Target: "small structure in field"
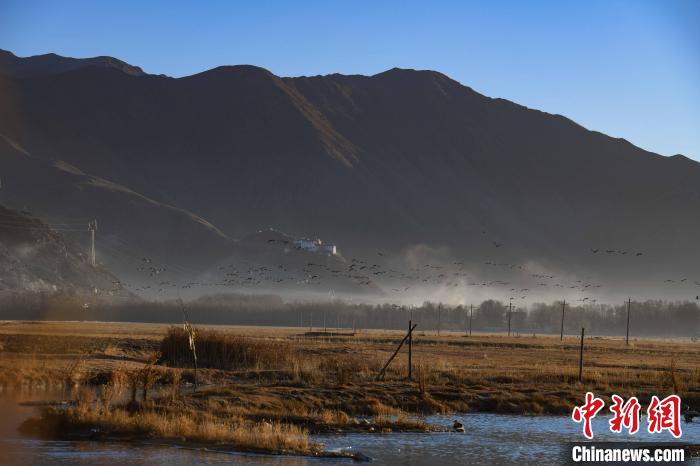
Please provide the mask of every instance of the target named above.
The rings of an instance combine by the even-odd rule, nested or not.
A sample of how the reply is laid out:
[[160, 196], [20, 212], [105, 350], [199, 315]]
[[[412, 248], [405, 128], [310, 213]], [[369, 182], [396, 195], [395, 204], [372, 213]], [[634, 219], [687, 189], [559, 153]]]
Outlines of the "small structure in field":
[[320, 239], [315, 239], [301, 238], [294, 241], [295, 247], [301, 250], [314, 253], [324, 254], [330, 256], [337, 255], [337, 249], [335, 245], [331, 244], [326, 244]]

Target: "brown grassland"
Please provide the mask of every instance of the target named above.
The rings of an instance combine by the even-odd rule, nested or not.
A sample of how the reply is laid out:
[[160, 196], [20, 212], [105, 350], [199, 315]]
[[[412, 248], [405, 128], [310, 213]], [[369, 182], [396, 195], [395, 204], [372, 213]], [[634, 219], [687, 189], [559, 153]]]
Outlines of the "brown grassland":
[[676, 393], [694, 409], [700, 408], [700, 343], [685, 340], [631, 340], [629, 347], [621, 339], [585, 338], [583, 381], [578, 382], [579, 344], [578, 337], [527, 336], [475, 335], [415, 333], [413, 343], [413, 381], [407, 381], [407, 349], [404, 345], [381, 382], [374, 379], [403, 336], [398, 332], [369, 331], [349, 336], [306, 336], [301, 329], [223, 326], [198, 328], [198, 388], [195, 392], [191, 355], [182, 329], [165, 325], [81, 322], [4, 322], [0, 324], [0, 385], [5, 390], [64, 389], [71, 402], [44, 408], [41, 422], [27, 424], [24, 428], [45, 433], [67, 432], [94, 437], [147, 437], [173, 441], [227, 445], [234, 449], [286, 453], [321, 454], [321, 447], [309, 441], [309, 433], [363, 430], [373, 432], [431, 430], [420, 418], [422, 414], [481, 411], [523, 414], [566, 414], [589, 390], [606, 399], [613, 393], [638, 397], [643, 404], [654, 394], [660, 396]]

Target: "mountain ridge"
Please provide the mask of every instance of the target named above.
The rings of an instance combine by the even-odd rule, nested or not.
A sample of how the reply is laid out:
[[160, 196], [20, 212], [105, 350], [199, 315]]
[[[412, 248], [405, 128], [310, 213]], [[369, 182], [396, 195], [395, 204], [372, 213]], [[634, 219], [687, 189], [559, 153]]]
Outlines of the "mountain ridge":
[[[0, 130], [30, 153], [67, 163], [151, 198], [196, 214], [233, 238], [242, 238], [253, 231], [272, 226], [295, 236], [324, 237], [355, 255], [378, 249], [402, 258], [420, 244], [480, 263], [496, 257], [511, 261], [535, 261], [543, 267], [580, 274], [603, 273], [608, 276], [633, 274], [641, 263], [602, 261], [589, 252], [607, 242], [645, 251], [667, 269], [689, 270], [700, 257], [691, 232], [700, 227], [700, 165], [686, 158], [666, 157], [641, 149], [625, 140], [587, 129], [564, 116], [531, 109], [507, 100], [487, 97], [437, 71], [393, 69], [371, 76], [333, 74], [310, 77], [279, 77], [262, 68], [246, 65], [220, 67], [180, 79], [148, 75], [136, 78], [114, 69], [87, 67], [56, 75], [0, 79], [6, 97], [0, 93]], [[508, 246], [494, 251], [492, 243], [504, 243]]]
[[89, 66], [114, 68], [126, 74], [134, 76], [143, 76], [147, 74], [139, 67], [109, 56], [101, 56], [86, 58], [74, 58], [61, 56], [54, 53], [50, 53], [25, 57], [18, 57], [9, 51], [0, 49], [0, 72], [18, 78], [61, 73]]

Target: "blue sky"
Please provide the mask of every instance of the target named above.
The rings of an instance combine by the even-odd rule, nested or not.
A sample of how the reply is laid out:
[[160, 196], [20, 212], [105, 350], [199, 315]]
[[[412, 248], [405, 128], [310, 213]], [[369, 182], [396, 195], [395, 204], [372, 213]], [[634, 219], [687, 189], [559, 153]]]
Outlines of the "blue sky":
[[147, 72], [183, 76], [224, 64], [256, 64], [284, 76], [339, 73], [372, 74], [394, 67], [438, 70], [488, 96], [503, 97], [531, 107], [565, 115], [585, 126], [616, 137], [624, 137], [640, 147], [666, 155], [682, 153], [700, 161], [700, 0], [560, 1], [421, 1], [256, 1], [246, 2], [224, 1], [194, 2], [162, 1], [0, 0], [0, 47], [22, 56], [51, 52], [76, 57], [111, 55], [144, 68]]

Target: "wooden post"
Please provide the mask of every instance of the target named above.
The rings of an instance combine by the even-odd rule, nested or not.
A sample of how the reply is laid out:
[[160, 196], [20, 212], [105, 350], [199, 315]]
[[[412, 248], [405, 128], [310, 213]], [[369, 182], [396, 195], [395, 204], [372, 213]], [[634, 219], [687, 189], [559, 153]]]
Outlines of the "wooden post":
[[437, 335], [440, 336], [441, 320], [441, 311], [442, 305], [440, 302], [438, 309], [438, 322], [437, 331]]
[[408, 381], [412, 380], [412, 331], [411, 333], [412, 322], [413, 321], [409, 320], [409, 328], [408, 349]]
[[582, 328], [581, 334], [580, 351], [579, 372], [579, 382], [582, 382], [583, 359], [584, 339], [585, 328]]
[[509, 304], [508, 321], [508, 336], [512, 335], [511, 334], [511, 325], [512, 307], [512, 300]]
[[629, 345], [629, 332], [630, 316], [631, 298], [628, 298], [627, 315], [627, 319], [626, 338], [626, 345]]
[[396, 356], [403, 345], [406, 341], [411, 335], [417, 324], [415, 324], [409, 329], [408, 333], [404, 337], [395, 351], [389, 359], [385, 364], [375, 379], [376, 380], [380, 380], [384, 377], [386, 369]]
[[562, 304], [562, 311], [561, 324], [561, 328], [560, 341], [563, 341], [564, 324], [565, 308], [566, 304], [565, 299]]
[[470, 305], [470, 309], [469, 328], [469, 335], [471, 338], [472, 334], [472, 325], [473, 309], [473, 305]]
[[[468, 323], [468, 319], [466, 313], [465, 315], [465, 336], [468, 336], [469, 334]], [[466, 308], [465, 311], [466, 312]]]
[[[193, 391], [197, 392], [196, 391], [197, 387], [198, 387], [197, 378], [197, 373], [198, 365], [196, 356], [196, 352], [193, 351], [194, 363], [194, 378]], [[145, 391], [145, 386], [144, 389]]]
[[[178, 298], [184, 318], [184, 330], [188, 337], [188, 344], [193, 356], [194, 370], [194, 382], [193, 391], [196, 392], [197, 386], [197, 356], [196, 351], [197, 331], [191, 323], [181, 298]], [[147, 390], [145, 382], [144, 383], [144, 402], [146, 399], [146, 394]]]

